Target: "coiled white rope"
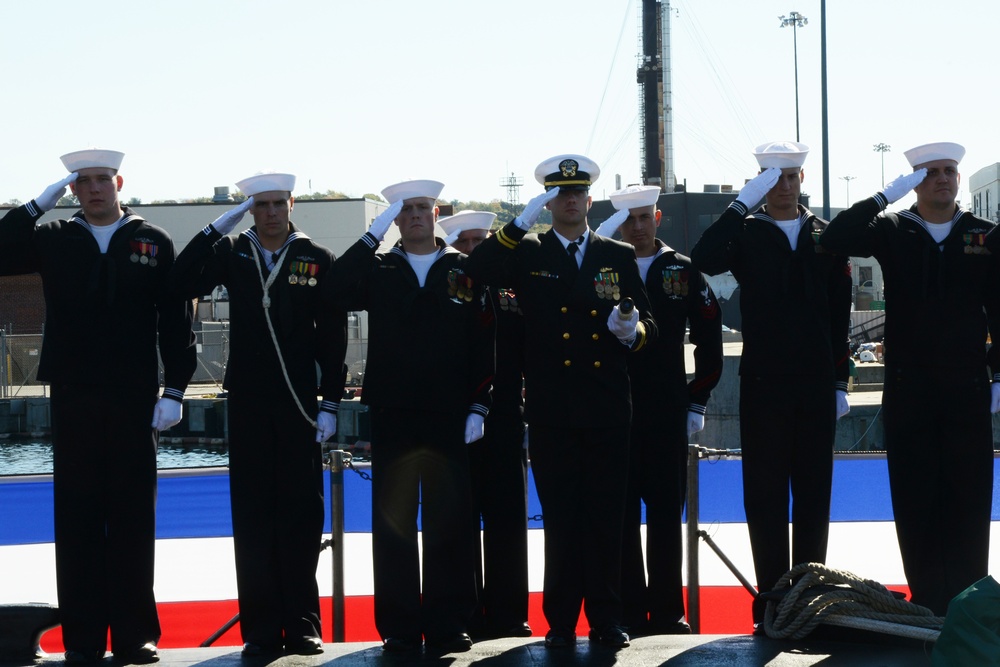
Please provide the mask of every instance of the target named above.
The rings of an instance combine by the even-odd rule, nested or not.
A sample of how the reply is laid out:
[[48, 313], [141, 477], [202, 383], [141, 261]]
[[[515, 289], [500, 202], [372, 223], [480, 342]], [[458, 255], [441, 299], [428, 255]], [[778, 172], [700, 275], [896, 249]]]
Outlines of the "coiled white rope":
[[944, 618], [936, 616], [930, 609], [898, 598], [880, 583], [858, 577], [852, 573], [833, 569], [817, 562], [797, 565], [785, 575], [774, 588], [775, 592], [790, 588], [779, 602], [769, 601], [766, 607], [764, 624], [767, 635], [773, 638], [801, 639], [814, 630], [820, 623], [867, 630], [928, 641], [936, 641], [944, 624]]

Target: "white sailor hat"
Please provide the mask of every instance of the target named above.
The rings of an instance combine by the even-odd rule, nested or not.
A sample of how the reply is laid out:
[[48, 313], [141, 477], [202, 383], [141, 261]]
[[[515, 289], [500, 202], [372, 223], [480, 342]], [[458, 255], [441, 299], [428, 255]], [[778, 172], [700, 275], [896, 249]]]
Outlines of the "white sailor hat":
[[600, 176], [600, 168], [595, 162], [585, 156], [572, 154], [556, 155], [544, 161], [537, 166], [534, 173], [536, 180], [545, 186], [546, 190], [556, 186], [566, 190], [586, 190]]
[[614, 192], [609, 195], [609, 199], [616, 210], [632, 209], [652, 206], [656, 204], [660, 193], [660, 187], [655, 185], [633, 185]]
[[239, 181], [236, 184], [240, 191], [245, 195], [249, 197], [263, 192], [282, 191], [291, 193], [294, 189], [296, 178], [294, 175], [286, 173], [268, 172], [259, 172], [254, 175]]
[[904, 155], [911, 167], [915, 169], [921, 165], [930, 162], [940, 160], [952, 160], [958, 163], [962, 160], [966, 151], [964, 147], [959, 144], [950, 142], [938, 142], [921, 145], [904, 151]]
[[69, 172], [75, 172], [85, 168], [108, 168], [118, 171], [125, 153], [104, 149], [90, 148], [61, 155], [60, 159]]
[[809, 147], [801, 143], [789, 141], [777, 141], [763, 144], [756, 147], [754, 151], [754, 155], [761, 169], [776, 167], [781, 169], [788, 168], [801, 168], [804, 163], [809, 151]]
[[390, 205], [397, 201], [415, 198], [429, 198], [437, 200], [444, 187], [443, 183], [432, 180], [410, 180], [388, 186], [381, 191], [382, 195]]
[[439, 219], [438, 224], [448, 236], [454, 235], [456, 236], [462, 232], [470, 230], [489, 230], [497, 216], [494, 213], [486, 211], [464, 210], [453, 215]]

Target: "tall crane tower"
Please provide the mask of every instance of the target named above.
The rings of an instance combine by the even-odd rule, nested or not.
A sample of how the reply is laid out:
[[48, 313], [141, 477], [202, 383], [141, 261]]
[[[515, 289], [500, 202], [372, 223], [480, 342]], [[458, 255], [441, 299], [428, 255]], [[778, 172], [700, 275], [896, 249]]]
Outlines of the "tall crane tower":
[[671, 92], [670, 25], [671, 8], [669, 0], [643, 0], [641, 20], [642, 49], [637, 70], [637, 81], [639, 85], [640, 135], [643, 184], [660, 185], [663, 190], [669, 192], [673, 191], [676, 181], [673, 164]]

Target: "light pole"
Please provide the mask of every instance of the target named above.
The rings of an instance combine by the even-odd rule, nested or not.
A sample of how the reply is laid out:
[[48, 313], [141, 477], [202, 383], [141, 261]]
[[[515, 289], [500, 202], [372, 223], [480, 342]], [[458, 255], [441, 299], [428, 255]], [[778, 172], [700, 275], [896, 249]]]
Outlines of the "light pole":
[[884, 173], [884, 154], [890, 151], [891, 147], [890, 145], [883, 143], [878, 143], [873, 146], [873, 151], [881, 153], [881, 163], [882, 187], [884, 188], [885, 184]]
[[856, 179], [856, 177], [848, 175], [840, 177], [841, 180], [846, 180], [847, 207], [851, 207], [851, 201], [849, 191], [849, 185], [850, 181]]
[[779, 17], [781, 29], [790, 25], [793, 30], [794, 65], [795, 79], [795, 98], [796, 120], [796, 141], [800, 141], [799, 122], [799, 106], [798, 83], [797, 52], [797, 27], [803, 27], [808, 24], [808, 19], [796, 11], [792, 11], [787, 18], [783, 15]]

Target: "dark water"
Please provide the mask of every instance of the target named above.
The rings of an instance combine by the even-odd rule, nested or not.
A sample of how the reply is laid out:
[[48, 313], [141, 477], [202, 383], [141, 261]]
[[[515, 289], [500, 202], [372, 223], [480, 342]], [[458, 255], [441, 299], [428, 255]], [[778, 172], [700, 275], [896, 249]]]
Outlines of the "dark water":
[[[50, 474], [52, 470], [52, 449], [51, 442], [39, 440], [23, 440], [9, 439], [0, 441], [0, 475], [27, 474]], [[173, 444], [161, 443], [158, 450], [157, 463], [159, 469], [206, 467], [204, 466], [224, 466], [228, 464], [228, 451], [226, 446]]]

